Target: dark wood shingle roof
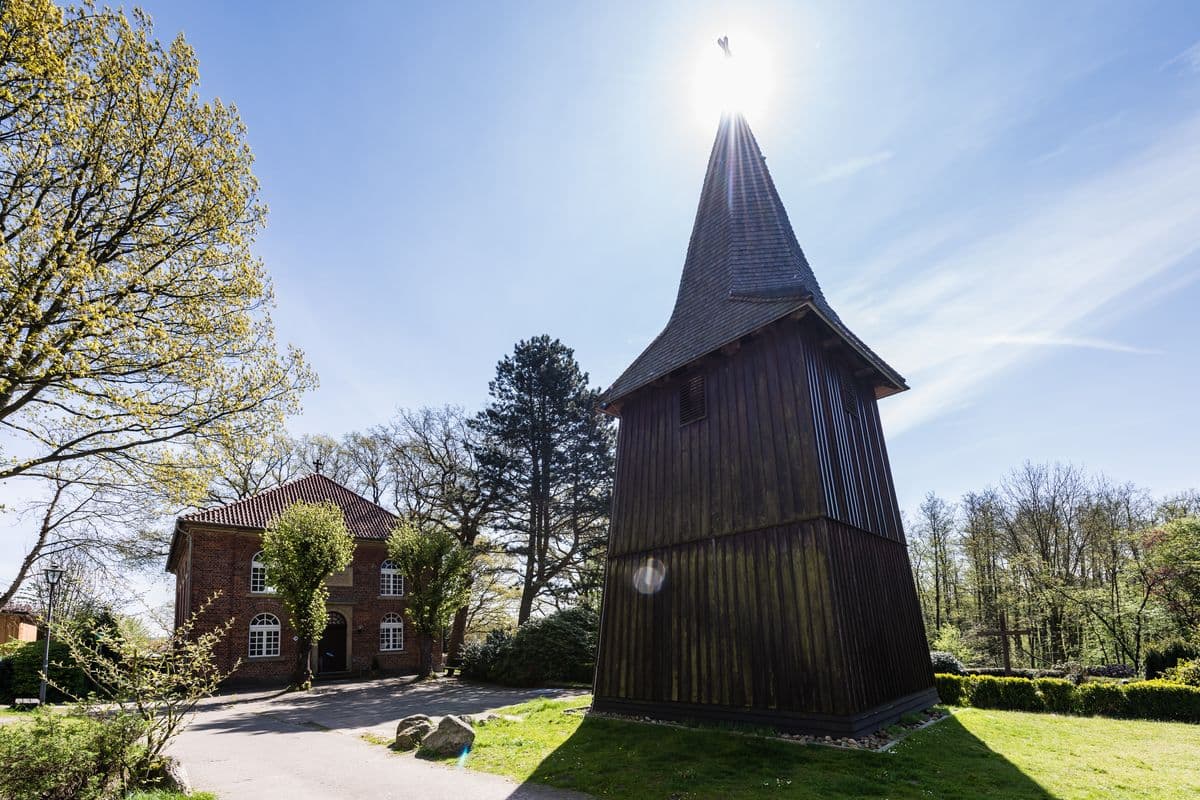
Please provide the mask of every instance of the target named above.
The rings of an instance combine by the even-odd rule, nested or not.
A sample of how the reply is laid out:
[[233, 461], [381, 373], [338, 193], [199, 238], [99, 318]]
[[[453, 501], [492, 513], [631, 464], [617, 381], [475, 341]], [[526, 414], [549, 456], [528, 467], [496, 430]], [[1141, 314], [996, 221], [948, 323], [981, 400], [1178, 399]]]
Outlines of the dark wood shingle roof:
[[380, 506], [322, 475], [314, 474], [281, 485], [246, 499], [223, 506], [193, 513], [180, 518], [181, 524], [189, 522], [254, 529], [265, 529], [284, 509], [297, 502], [319, 503], [332, 502], [343, 510], [347, 528], [355, 538], [385, 540], [398, 522], [398, 517]]
[[813, 311], [875, 370], [881, 395], [906, 389], [905, 380], [853, 335], [829, 305], [797, 241], [757, 143], [744, 118], [738, 113], [723, 116], [710, 158], [673, 313], [665, 328], [601, 397], [607, 406], [636, 390], [764, 326], [800, 310]]

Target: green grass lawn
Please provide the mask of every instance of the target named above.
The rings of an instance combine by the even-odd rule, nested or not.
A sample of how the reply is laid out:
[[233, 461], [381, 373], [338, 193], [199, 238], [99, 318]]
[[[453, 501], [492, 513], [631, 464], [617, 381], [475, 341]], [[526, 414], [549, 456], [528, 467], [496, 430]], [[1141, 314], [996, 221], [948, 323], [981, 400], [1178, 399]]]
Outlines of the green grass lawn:
[[523, 717], [522, 722], [495, 720], [479, 727], [475, 747], [466, 762], [469, 767], [531, 782], [584, 791], [600, 797], [687, 800], [695, 798], [982, 798], [1194, 798], [1200, 795], [1200, 726], [959, 708], [952, 717], [914, 734], [886, 753], [841, 750], [734, 734], [717, 730], [668, 727], [565, 713], [590, 703], [587, 697], [563, 701], [534, 701], [502, 710]]

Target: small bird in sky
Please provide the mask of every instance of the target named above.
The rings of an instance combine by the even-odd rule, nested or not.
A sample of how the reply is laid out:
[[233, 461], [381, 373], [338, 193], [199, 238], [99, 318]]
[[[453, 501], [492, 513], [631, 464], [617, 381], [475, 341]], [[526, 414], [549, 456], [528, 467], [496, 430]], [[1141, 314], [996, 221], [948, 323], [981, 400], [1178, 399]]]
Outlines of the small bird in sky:
[[723, 36], [718, 39], [717, 42], [728, 58], [732, 56], [731, 50], [729, 46], [729, 40], [728, 36]]

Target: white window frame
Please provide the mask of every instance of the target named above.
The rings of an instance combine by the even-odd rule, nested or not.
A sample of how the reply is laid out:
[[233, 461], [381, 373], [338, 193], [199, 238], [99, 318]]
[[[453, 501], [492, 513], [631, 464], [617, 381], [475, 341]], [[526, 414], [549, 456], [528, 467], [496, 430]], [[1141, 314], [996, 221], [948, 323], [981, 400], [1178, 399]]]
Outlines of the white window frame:
[[252, 659], [280, 657], [281, 652], [281, 625], [278, 617], [271, 613], [263, 612], [254, 616], [249, 624], [248, 647], [248, 658]]
[[402, 597], [404, 593], [404, 578], [393, 560], [387, 559], [382, 562], [380, 568], [380, 597]]
[[[249, 586], [251, 594], [275, 594], [275, 588], [268, 583], [266, 575], [266, 568], [265, 563], [262, 559], [263, 552], [261, 550], [253, 555], [251, 562]], [[255, 588], [257, 583], [259, 588]]]
[[401, 615], [394, 612], [388, 612], [382, 619], [380, 625], [380, 635], [379, 644], [381, 652], [400, 652], [404, 650], [404, 623]]

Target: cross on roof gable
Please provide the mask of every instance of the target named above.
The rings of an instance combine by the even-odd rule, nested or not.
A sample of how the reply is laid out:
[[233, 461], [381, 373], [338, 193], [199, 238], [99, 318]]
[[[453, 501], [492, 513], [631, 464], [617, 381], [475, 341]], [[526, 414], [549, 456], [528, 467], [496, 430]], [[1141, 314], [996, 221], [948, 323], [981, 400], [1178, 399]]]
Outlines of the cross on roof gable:
[[721, 121], [709, 161], [673, 313], [665, 328], [601, 397], [606, 407], [642, 387], [758, 329], [801, 310], [812, 310], [876, 372], [879, 396], [907, 389], [904, 379], [850, 332], [826, 301], [815, 276], [798, 243], [755, 138], [742, 114], [726, 114]]

